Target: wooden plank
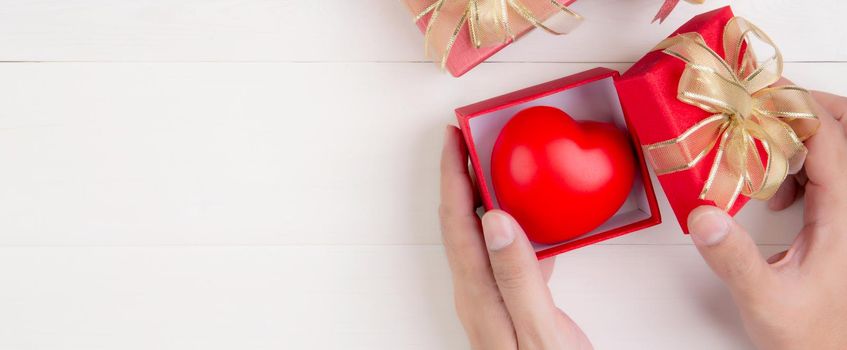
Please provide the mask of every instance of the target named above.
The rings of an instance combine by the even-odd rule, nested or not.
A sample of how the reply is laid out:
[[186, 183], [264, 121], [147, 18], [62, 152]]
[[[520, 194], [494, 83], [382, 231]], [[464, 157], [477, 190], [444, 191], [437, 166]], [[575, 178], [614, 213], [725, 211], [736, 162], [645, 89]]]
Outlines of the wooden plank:
[[[138, 1], [81, 0], [20, 1], [4, 0], [0, 5], [0, 60], [25, 61], [296, 61], [344, 62], [353, 61], [424, 61], [422, 36], [411, 22], [411, 16], [399, 0], [365, 0], [332, 2], [305, 0], [269, 1], [217, 0], [184, 0], [177, 3], [165, 0]], [[617, 0], [595, 1], [578, 1], [573, 7], [588, 18], [583, 27], [567, 37], [556, 37], [536, 32], [491, 59], [495, 61], [516, 62], [632, 62], [693, 15], [728, 4], [730, 0], [711, 0], [700, 6], [681, 4], [664, 25], [650, 24], [662, 0]], [[847, 61], [847, 48], [843, 44], [847, 30], [841, 23], [841, 14], [847, 11], [847, 3], [837, 0], [819, 0], [812, 3], [804, 2], [761, 0], [732, 0], [735, 11], [761, 25], [780, 45], [789, 61]]]
[[[436, 210], [438, 199], [438, 162], [444, 125], [454, 122], [454, 107], [590, 68], [595, 64], [486, 64], [460, 82], [439, 73], [427, 63], [380, 64], [368, 63], [273, 64], [269, 63], [216, 64], [128, 64], [45, 63], [39, 64], [0, 64], [0, 95], [5, 97], [0, 119], [0, 245], [360, 244], [439, 244]], [[762, 205], [751, 205], [742, 216], [755, 231], [761, 244], [788, 244], [799, 225], [800, 207], [784, 215], [770, 215]], [[799, 83], [845, 94], [847, 90], [831, 77], [847, 75], [847, 64], [788, 64], [787, 73]], [[665, 225], [609, 243], [616, 244], [688, 244], [665, 204]]]
[[[3, 280], [0, 296], [0, 349], [235, 349], [467, 349], [460, 323], [454, 317], [450, 277], [440, 246], [426, 246], [288, 247], [0, 248], [0, 274]], [[729, 297], [691, 246], [594, 246], [559, 257], [551, 285], [557, 304], [581, 324], [598, 349], [747, 349], [746, 340]]]

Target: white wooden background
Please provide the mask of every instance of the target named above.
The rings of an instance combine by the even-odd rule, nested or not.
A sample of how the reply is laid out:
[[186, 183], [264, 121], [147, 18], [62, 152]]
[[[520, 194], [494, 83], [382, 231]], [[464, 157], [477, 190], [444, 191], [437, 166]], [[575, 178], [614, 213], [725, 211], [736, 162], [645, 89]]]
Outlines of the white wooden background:
[[[690, 16], [729, 3], [715, 0], [701, 7], [683, 3], [664, 25], [649, 23], [661, 0], [581, 0], [572, 7], [589, 18], [583, 27], [566, 38], [533, 33], [458, 80], [440, 72], [422, 56], [422, 39], [399, 0], [232, 0], [134, 1], [96, 0], [0, 0], [0, 197], [0, 349], [463, 349], [468, 346], [452, 308], [451, 283], [439, 239], [436, 214], [438, 161], [443, 125], [453, 121], [452, 108], [600, 65], [622, 70]], [[560, 256], [551, 284], [557, 303], [583, 327], [598, 349], [745, 349], [749, 347], [727, 294], [678, 228], [662, 194], [664, 225]], [[737, 0], [733, 7], [769, 32], [785, 52], [787, 76], [805, 86], [847, 95], [847, 27], [843, 26], [844, 1]], [[760, 203], [751, 203], [739, 216], [768, 254], [785, 248], [800, 225], [801, 207], [776, 215]]]

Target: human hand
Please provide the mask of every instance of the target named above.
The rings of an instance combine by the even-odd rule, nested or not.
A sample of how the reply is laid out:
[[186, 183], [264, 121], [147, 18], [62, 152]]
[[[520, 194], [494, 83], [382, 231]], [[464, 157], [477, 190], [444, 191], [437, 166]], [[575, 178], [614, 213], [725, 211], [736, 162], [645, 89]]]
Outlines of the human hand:
[[476, 215], [477, 197], [469, 175], [466, 149], [458, 128], [449, 126], [446, 131], [441, 163], [441, 204], [439, 210], [443, 242], [453, 275], [455, 306], [473, 349], [592, 349], [591, 345], [580, 328], [565, 314], [554, 305], [547, 283], [552, 272], [553, 259], [547, 259], [539, 263], [529, 241], [515, 220], [503, 211], [491, 210], [481, 219]]
[[771, 350], [790, 349], [847, 349], [847, 254], [847, 135], [847, 98], [815, 91], [813, 95], [819, 103], [818, 114], [821, 123], [819, 131], [805, 143], [809, 151], [802, 173], [787, 179], [768, 205], [775, 210], [785, 209], [805, 192], [804, 226], [789, 249], [764, 260], [750, 236], [724, 212], [714, 207], [704, 206], [696, 209], [689, 215], [688, 224], [692, 239], [703, 257], [715, 273], [727, 284], [736, 303], [749, 336], [759, 348]]

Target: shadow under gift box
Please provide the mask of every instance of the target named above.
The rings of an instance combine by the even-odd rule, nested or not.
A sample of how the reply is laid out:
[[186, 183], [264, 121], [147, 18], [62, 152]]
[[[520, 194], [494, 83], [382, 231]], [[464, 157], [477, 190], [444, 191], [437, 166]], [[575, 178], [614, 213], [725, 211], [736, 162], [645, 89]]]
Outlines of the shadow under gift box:
[[[514, 40], [509, 40], [501, 44], [477, 48], [471, 44], [469, 28], [466, 23], [460, 30], [446, 62], [445, 68], [455, 77], [460, 77], [504, 48], [512, 43]], [[415, 23], [423, 34], [424, 34], [432, 14], [423, 17]], [[516, 38], [519, 38], [535, 28], [533, 25], [516, 34]], [[565, 6], [569, 6], [577, 0], [555, 0]], [[440, 65], [440, 58], [434, 60]], [[554, 21], [557, 19], [549, 19]], [[417, 16], [417, 13], [412, 14]]]
[[490, 167], [492, 150], [502, 128], [517, 112], [532, 106], [552, 106], [563, 110], [577, 120], [592, 120], [614, 124], [619, 128], [626, 131], [632, 140], [638, 168], [633, 186], [627, 199], [620, 209], [608, 220], [595, 230], [576, 238], [554, 245], [534, 244], [537, 256], [541, 259], [659, 224], [661, 219], [656, 198], [638, 138], [631, 130], [629, 119], [619, 100], [616, 82], [619, 78], [618, 72], [607, 68], [597, 68], [587, 71], [456, 109], [456, 113], [466, 142], [480, 192], [486, 210], [500, 208], [491, 182]]

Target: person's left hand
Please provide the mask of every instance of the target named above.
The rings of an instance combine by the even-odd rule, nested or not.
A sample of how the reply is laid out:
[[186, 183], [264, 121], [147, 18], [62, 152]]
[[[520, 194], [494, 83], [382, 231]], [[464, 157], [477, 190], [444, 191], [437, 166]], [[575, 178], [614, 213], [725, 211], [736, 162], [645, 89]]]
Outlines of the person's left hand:
[[592, 345], [579, 327], [564, 313], [555, 306], [547, 283], [552, 272], [553, 258], [538, 262], [533, 249], [523, 231], [514, 219], [503, 211], [493, 210], [486, 213], [481, 220], [475, 213], [477, 197], [469, 175], [466, 148], [457, 127], [447, 126], [441, 163], [441, 204], [439, 210], [443, 242], [453, 275], [455, 306], [473, 349], [592, 349]]

